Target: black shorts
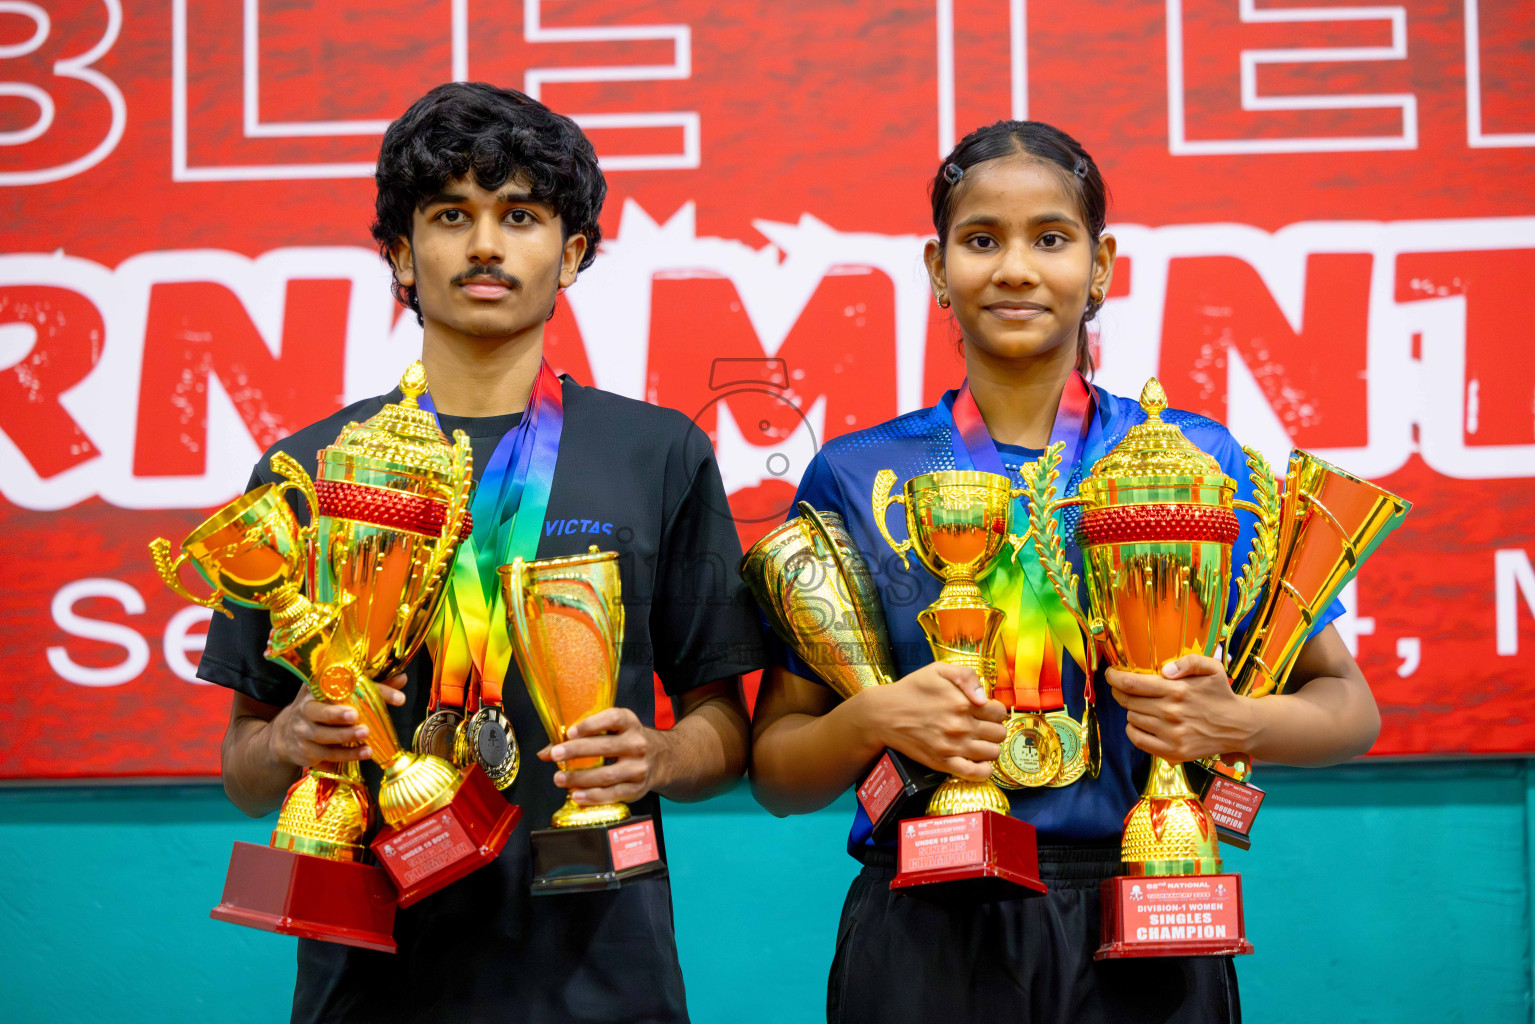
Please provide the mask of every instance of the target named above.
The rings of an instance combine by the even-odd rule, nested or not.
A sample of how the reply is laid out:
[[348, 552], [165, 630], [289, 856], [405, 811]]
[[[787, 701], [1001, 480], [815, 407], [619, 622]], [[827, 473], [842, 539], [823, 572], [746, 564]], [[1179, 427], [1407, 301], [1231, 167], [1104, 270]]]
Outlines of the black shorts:
[[1230, 957], [1135, 958], [1095, 961], [1092, 956], [1099, 944], [1099, 882], [1119, 872], [1118, 842], [1100, 846], [1040, 847], [1041, 876], [1050, 890], [1044, 896], [955, 908], [889, 890], [894, 860], [886, 850], [876, 850], [851, 886], [843, 909], [829, 981], [827, 1011], [829, 1024], [995, 1024], [1086, 1024], [1090, 1022], [1178, 1024], [1224, 1024], [1241, 1020], [1234, 966]]

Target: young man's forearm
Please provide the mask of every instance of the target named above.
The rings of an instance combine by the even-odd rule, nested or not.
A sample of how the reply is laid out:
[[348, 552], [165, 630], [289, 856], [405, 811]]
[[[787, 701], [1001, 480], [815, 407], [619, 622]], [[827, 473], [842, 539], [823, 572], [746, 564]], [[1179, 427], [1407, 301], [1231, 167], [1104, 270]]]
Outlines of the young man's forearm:
[[[273, 756], [270, 738], [273, 719], [264, 717], [262, 710], [270, 707], [239, 697], [222, 745], [221, 754], [223, 783], [226, 794], [234, 805], [251, 817], [262, 817], [277, 809], [288, 789], [299, 776], [300, 770], [296, 764], [279, 760]], [[242, 701], [257, 707], [253, 709], [240, 707]]]
[[[655, 732], [655, 737], [664, 744], [664, 756], [659, 760], [663, 770], [652, 789], [674, 801], [690, 802], [703, 800], [729, 789], [745, 771], [749, 754], [750, 721], [739, 697], [729, 693], [718, 693], [689, 708], [670, 730]], [[729, 685], [738, 694], [739, 680]]]

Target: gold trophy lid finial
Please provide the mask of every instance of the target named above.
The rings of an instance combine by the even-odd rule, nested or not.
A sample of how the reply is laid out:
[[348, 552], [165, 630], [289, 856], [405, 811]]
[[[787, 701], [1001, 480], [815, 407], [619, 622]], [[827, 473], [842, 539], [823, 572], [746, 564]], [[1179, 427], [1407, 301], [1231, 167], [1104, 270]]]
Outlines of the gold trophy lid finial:
[[324, 453], [334, 453], [343, 458], [352, 454], [393, 463], [409, 471], [445, 480], [456, 479], [452, 443], [441, 430], [434, 415], [418, 405], [419, 396], [427, 391], [427, 380], [423, 364], [416, 360], [403, 374], [398, 385], [404, 396], [397, 402], [387, 404], [366, 422], [349, 424], [333, 444], [322, 453], [322, 476], [330, 477], [325, 467], [329, 460]]
[[1183, 477], [1225, 475], [1217, 459], [1193, 445], [1176, 425], [1163, 421], [1162, 416], [1168, 404], [1164, 389], [1156, 378], [1150, 378], [1141, 391], [1140, 403], [1148, 418], [1143, 423], [1133, 426], [1111, 452], [1094, 465], [1091, 476], [1099, 478]]
[[418, 407], [418, 397], [428, 389], [424, 364], [418, 359], [408, 367], [400, 379], [399, 386], [403, 393], [403, 397], [399, 405], [406, 408]]

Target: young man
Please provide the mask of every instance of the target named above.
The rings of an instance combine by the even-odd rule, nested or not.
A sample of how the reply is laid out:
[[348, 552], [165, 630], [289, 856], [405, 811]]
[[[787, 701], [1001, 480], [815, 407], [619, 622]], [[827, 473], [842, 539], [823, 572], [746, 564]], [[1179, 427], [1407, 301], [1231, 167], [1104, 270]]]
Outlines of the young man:
[[[595, 257], [605, 184], [590, 143], [575, 124], [522, 94], [481, 84], [450, 84], [435, 88], [388, 128], [378, 162], [376, 239], [394, 271], [396, 297], [422, 321], [429, 397], [445, 431], [463, 430], [471, 438], [478, 481], [516, 476], [517, 453], [525, 416], [544, 454], [544, 480], [535, 448], [525, 485], [500, 492], [499, 517], [542, 558], [585, 553], [590, 545], [619, 552], [627, 627], [616, 708], [589, 717], [552, 751], [515, 665], [480, 652], [466, 678], [437, 678], [444, 705], [460, 690], [491, 700], [498, 680], [509, 729], [530, 753], [505, 796], [525, 812], [499, 860], [398, 914], [395, 956], [301, 939], [293, 1021], [687, 1021], [667, 880], [648, 875], [611, 891], [531, 898], [529, 828], [544, 828], [568, 791], [583, 805], [622, 799], [660, 824], [659, 793], [678, 800], [700, 800], [730, 785], [745, 769], [749, 729], [738, 676], [763, 664], [757, 615], [734, 572], [741, 553], [733, 522], [713, 510], [727, 507], [710, 442], [684, 415], [555, 378], [542, 361], [543, 331], [557, 296]], [[253, 817], [272, 812], [303, 767], [322, 761], [367, 758], [366, 733], [351, 710], [314, 701], [294, 677], [262, 659], [270, 622], [264, 612], [242, 610], [212, 625], [198, 674], [236, 691], [223, 749], [224, 784], [232, 801]], [[425, 649], [387, 692], [395, 725], [407, 740], [426, 717], [435, 674]], [[354, 404], [278, 444], [314, 473], [317, 451], [332, 442], [347, 422], [366, 420], [400, 392]], [[680, 713], [674, 729], [654, 730], [652, 672], [658, 673]], [[559, 773], [553, 761], [606, 756], [602, 767]], [[475, 538], [482, 546], [492, 541], [477, 505]], [[271, 479], [267, 453], [251, 485]], [[498, 548], [489, 568], [512, 559]]]

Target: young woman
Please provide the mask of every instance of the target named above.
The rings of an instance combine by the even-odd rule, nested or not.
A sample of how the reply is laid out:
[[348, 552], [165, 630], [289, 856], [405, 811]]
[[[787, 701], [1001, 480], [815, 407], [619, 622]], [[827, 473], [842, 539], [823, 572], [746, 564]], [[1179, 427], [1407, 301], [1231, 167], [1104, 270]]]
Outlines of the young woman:
[[[1109, 289], [1116, 247], [1105, 229], [1106, 189], [1096, 164], [1075, 140], [1046, 123], [1001, 122], [968, 135], [942, 164], [930, 187], [936, 236], [924, 256], [937, 305], [951, 310], [962, 336], [967, 380], [934, 406], [828, 443], [806, 471], [798, 498], [843, 517], [880, 590], [900, 679], [842, 702], [790, 653], [767, 671], [754, 722], [752, 778], [758, 801], [778, 816], [818, 810], [858, 781], [887, 745], [940, 770], [985, 779], [999, 756], [1007, 710], [984, 695], [972, 670], [934, 663], [915, 614], [937, 597], [939, 580], [919, 567], [906, 571], [879, 535], [869, 499], [877, 471], [892, 468], [901, 482], [925, 472], [1000, 464], [1014, 479], [1058, 434], [1073, 454], [1060, 479], [1072, 494], [1086, 471], [1144, 417], [1137, 403], [1092, 387], [1087, 328]], [[1093, 961], [1099, 941], [1099, 881], [1119, 872], [1120, 831], [1154, 754], [1178, 762], [1239, 750], [1278, 764], [1329, 764], [1367, 751], [1379, 729], [1378, 713], [1365, 680], [1330, 622], [1342, 609], [1334, 603], [1303, 649], [1286, 694], [1255, 700], [1234, 695], [1219, 661], [1192, 655], [1167, 664], [1160, 677], [1106, 670], [1095, 679], [1103, 742], [1101, 776], [1010, 792], [1011, 813], [1036, 826], [1047, 896], [960, 907], [890, 892], [894, 848], [874, 845], [862, 810], [853, 821], [848, 850], [864, 864], [845, 901], [829, 983], [828, 1020], [835, 1022], [1228, 1021], [1240, 1018], [1234, 970], [1229, 957]], [[1088, 687], [1079, 642], [1051, 631], [1052, 608], [1022, 579], [1007, 588], [986, 576], [987, 598], [1007, 613], [998, 674], [1008, 693], [1059, 687], [1068, 715], [1081, 719]], [[1251, 495], [1241, 449], [1220, 424], [1171, 410], [1165, 415]], [[1240, 566], [1253, 534], [1245, 524], [1233, 561]]]

